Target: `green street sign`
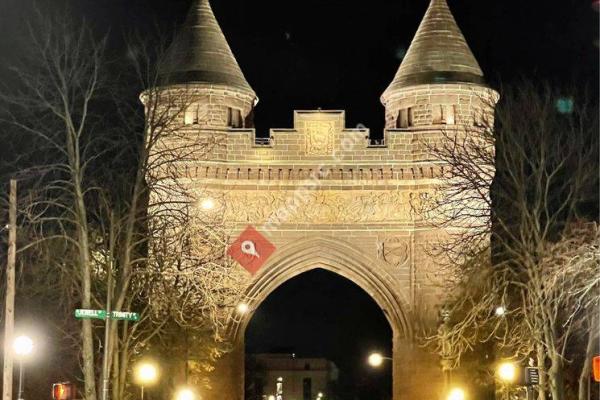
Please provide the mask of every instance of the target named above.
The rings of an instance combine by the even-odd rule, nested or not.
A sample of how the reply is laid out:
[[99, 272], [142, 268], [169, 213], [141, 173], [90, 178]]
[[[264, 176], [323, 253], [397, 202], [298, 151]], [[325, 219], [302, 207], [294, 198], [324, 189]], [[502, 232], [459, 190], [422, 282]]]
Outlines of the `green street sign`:
[[98, 319], [105, 320], [107, 315], [106, 311], [104, 310], [79, 309], [75, 309], [75, 317], [78, 319]]
[[[106, 320], [107, 314], [108, 313], [104, 310], [78, 309], [75, 312], [75, 317], [78, 319], [95, 319]], [[116, 311], [112, 311], [110, 314], [110, 320], [116, 320], [139, 321], [140, 317], [139, 313]]]
[[114, 320], [122, 320], [135, 321], [139, 321], [140, 317], [141, 316], [137, 313], [131, 312], [113, 311], [110, 318]]

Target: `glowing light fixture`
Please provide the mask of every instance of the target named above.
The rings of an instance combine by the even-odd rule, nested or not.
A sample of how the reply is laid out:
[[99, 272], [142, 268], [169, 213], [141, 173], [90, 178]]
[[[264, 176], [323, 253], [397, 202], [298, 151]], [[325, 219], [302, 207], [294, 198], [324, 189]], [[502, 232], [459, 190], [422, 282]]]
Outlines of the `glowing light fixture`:
[[145, 386], [156, 382], [158, 376], [158, 372], [157, 367], [153, 364], [148, 362], [144, 362], [137, 366], [136, 371], [136, 378], [140, 384]]
[[204, 198], [200, 203], [200, 205], [201, 209], [205, 211], [209, 211], [215, 208], [215, 203], [213, 199], [209, 198]]
[[243, 315], [247, 313], [250, 309], [249, 305], [246, 303], [239, 303], [236, 309], [238, 313], [238, 314]]
[[195, 394], [194, 393], [191, 389], [187, 388], [183, 388], [178, 391], [176, 396], [176, 400], [195, 400], [196, 398]]
[[380, 367], [383, 363], [383, 362], [386, 358], [380, 353], [375, 352], [375, 353], [370, 354], [367, 360], [369, 365], [373, 367]]
[[33, 341], [30, 337], [22, 335], [24, 336], [18, 336], [13, 342], [13, 349], [19, 360], [19, 379], [18, 394], [17, 399], [22, 400], [23, 398], [24, 388], [23, 384], [24, 378], [24, 359], [32, 353], [34, 346]]
[[32, 352], [34, 347], [33, 342], [31, 338], [27, 336], [19, 336], [14, 340], [13, 344], [13, 348], [17, 356], [22, 357], [29, 356]]
[[466, 400], [466, 394], [464, 390], [460, 388], [453, 388], [449, 393], [447, 399], [448, 400]]
[[517, 369], [516, 365], [512, 362], [507, 361], [500, 364], [497, 371], [499, 379], [507, 383], [511, 383], [514, 382], [517, 376]]

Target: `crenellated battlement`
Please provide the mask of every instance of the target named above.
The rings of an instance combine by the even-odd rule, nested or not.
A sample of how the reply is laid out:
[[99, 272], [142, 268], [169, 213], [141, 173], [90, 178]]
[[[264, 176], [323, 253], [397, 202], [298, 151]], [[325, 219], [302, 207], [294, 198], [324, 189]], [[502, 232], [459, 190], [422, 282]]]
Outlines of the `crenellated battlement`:
[[465, 125], [440, 125], [431, 124], [426, 126], [386, 129], [382, 140], [373, 140], [369, 128], [348, 128], [345, 124], [345, 112], [337, 110], [303, 110], [294, 112], [294, 127], [290, 129], [271, 129], [268, 137], [260, 137], [254, 128], [210, 129], [204, 126], [184, 126], [180, 129], [190, 136], [209, 136], [214, 144], [208, 152], [204, 153], [199, 161], [236, 164], [257, 163], [268, 165], [281, 164], [361, 165], [393, 165], [430, 163], [432, 158], [428, 152], [429, 146], [439, 140], [443, 132], [465, 130]]

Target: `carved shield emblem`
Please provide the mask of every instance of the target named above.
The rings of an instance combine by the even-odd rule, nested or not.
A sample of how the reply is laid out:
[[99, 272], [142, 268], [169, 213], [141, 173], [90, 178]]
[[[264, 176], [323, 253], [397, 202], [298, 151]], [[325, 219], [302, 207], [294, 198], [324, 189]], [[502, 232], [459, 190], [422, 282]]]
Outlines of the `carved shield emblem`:
[[378, 258], [382, 259], [385, 262], [395, 267], [403, 267], [407, 265], [410, 259], [410, 243], [406, 238], [392, 237], [386, 237], [388, 238], [379, 239], [377, 243], [378, 249]]
[[327, 155], [333, 153], [334, 127], [333, 121], [309, 121], [306, 128], [307, 136], [306, 140], [307, 146], [306, 151], [308, 155]]

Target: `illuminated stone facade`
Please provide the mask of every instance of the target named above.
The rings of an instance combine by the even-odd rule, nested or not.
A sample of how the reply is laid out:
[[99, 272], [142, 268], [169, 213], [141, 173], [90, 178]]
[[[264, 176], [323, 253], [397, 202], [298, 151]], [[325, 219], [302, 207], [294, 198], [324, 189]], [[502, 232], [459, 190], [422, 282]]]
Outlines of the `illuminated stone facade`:
[[[234, 234], [251, 224], [272, 241], [278, 249], [256, 276], [247, 275], [247, 285], [244, 295], [252, 311], [278, 286], [295, 276], [315, 268], [327, 269], [353, 281], [373, 297], [387, 317], [393, 332], [393, 399], [431, 400], [439, 398], [442, 382], [438, 359], [427, 354], [415, 344], [417, 328], [437, 325], [439, 308], [444, 298], [440, 285], [442, 278], [428, 248], [446, 234], [433, 226], [426, 205], [440, 185], [441, 165], [428, 152], [428, 145], [442, 139], [441, 131], [472, 131], [480, 118], [493, 116], [493, 110], [485, 99], [498, 97], [483, 84], [483, 76], [444, 0], [433, 0], [402, 66], [382, 98], [385, 109], [386, 126], [383, 141], [373, 141], [368, 128], [346, 128], [344, 111], [321, 110], [295, 111], [292, 129], [272, 129], [267, 138], [258, 138], [252, 126], [252, 115], [257, 96], [245, 80], [206, 0], [196, 0], [180, 37], [175, 42], [169, 63], [163, 67], [164, 88], [173, 93], [186, 92], [191, 100], [181, 120], [181, 132], [211, 145], [181, 165], [182, 176], [199, 192], [217, 199], [226, 224]], [[235, 350], [221, 360], [213, 375], [214, 392], [203, 398], [241, 400], [243, 396], [244, 333], [252, 312], [232, 324], [230, 335]], [[212, 46], [218, 50], [219, 58], [205, 49]], [[204, 38], [201, 46], [194, 47], [194, 38]], [[191, 54], [181, 55], [186, 43]]]

